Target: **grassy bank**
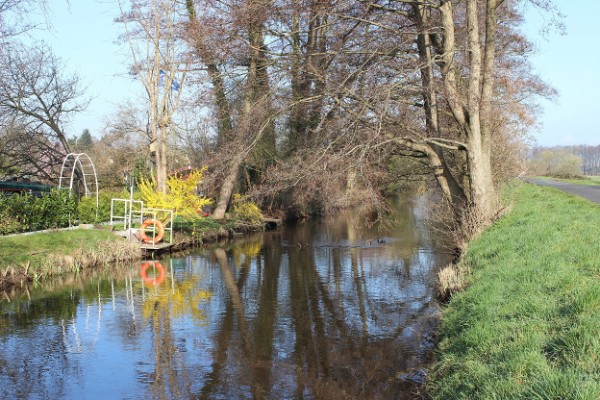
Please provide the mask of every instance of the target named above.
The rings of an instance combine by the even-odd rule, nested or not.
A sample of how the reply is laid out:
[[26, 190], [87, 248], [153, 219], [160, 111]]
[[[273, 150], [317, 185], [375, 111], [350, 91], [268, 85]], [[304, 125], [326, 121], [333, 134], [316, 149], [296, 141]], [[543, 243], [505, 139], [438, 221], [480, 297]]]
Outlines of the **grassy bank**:
[[[69, 273], [77, 273], [84, 269], [118, 261], [137, 259], [143, 256], [138, 243], [130, 243], [115, 235], [108, 229], [81, 229], [47, 232], [41, 232], [24, 235], [0, 236], [0, 290], [34, 280]], [[174, 225], [174, 249], [179, 250], [189, 247], [232, 237], [237, 234], [265, 229], [264, 221], [251, 223], [233, 219], [220, 222], [207, 218], [195, 221], [177, 221]]]
[[128, 243], [107, 230], [78, 229], [74, 230], [59, 231], [0, 237], [0, 287], [17, 283], [24, 280], [31, 280], [71, 272], [77, 272], [82, 268], [99, 265], [108, 262], [135, 258], [140, 256], [139, 248], [134, 248]]
[[551, 188], [525, 184], [509, 190], [515, 201], [513, 210], [470, 244], [464, 263], [472, 271], [466, 291], [455, 295], [444, 312], [439, 342], [439, 362], [430, 377], [429, 393], [437, 399], [600, 399], [600, 206]]

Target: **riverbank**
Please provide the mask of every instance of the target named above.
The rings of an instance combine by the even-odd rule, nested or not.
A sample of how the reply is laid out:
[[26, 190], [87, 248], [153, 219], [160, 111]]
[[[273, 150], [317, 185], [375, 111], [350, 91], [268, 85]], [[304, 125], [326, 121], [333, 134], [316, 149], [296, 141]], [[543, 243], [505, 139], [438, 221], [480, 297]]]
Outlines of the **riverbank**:
[[[121, 236], [115, 234], [109, 226], [100, 226], [95, 229], [74, 229], [38, 232], [0, 237], [0, 291], [30, 282], [64, 274], [77, 273], [84, 269], [92, 268], [111, 263], [142, 259], [147, 255], [140, 247], [139, 242], [130, 243]], [[176, 230], [173, 251], [179, 251], [191, 247], [233, 237], [235, 235], [259, 230], [274, 224], [273, 220], [267, 220], [263, 225], [231, 220], [221, 223], [208, 218], [201, 223], [190, 226], [183, 226]]]
[[517, 399], [521, 398], [558, 399], [600, 399], [600, 313], [600, 206], [552, 188], [521, 184], [508, 189], [508, 194], [513, 200], [513, 209], [469, 245], [462, 264], [464, 269], [470, 271], [467, 290], [454, 295], [444, 311], [439, 336], [438, 361], [429, 378], [428, 392], [434, 399]]

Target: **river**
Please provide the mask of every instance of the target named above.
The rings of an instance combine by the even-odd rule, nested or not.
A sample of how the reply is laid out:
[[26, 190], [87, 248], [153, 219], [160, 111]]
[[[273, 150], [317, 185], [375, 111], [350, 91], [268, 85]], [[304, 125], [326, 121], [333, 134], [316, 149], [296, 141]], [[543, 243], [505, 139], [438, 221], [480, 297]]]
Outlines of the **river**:
[[410, 398], [427, 365], [432, 344], [431, 337], [438, 309], [435, 297], [435, 272], [449, 259], [435, 244], [417, 201], [398, 201], [392, 216], [396, 224], [385, 229], [366, 225], [358, 212], [346, 212], [331, 218], [301, 222], [271, 231], [237, 238], [231, 243], [210, 246], [149, 263], [139, 262], [35, 284], [13, 297], [0, 300], [0, 399], [397, 399]]

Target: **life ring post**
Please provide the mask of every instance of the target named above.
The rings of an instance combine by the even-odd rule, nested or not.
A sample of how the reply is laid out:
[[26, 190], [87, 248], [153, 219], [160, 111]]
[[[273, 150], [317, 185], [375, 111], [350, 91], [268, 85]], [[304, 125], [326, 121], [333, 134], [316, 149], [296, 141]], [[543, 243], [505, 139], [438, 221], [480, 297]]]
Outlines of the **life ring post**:
[[[151, 243], [154, 244], [158, 243], [163, 240], [165, 233], [164, 226], [160, 220], [156, 219], [150, 219], [150, 218], [143, 221], [140, 230], [140, 240], [147, 244]], [[152, 236], [147, 236], [146, 230], [152, 225]]]

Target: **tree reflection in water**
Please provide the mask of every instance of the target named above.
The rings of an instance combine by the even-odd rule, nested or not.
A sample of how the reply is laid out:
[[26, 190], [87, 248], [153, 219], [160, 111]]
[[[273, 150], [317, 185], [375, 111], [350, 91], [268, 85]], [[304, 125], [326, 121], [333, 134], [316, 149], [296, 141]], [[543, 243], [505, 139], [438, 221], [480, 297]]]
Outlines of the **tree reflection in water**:
[[[437, 267], [446, 263], [443, 255], [435, 250], [428, 233], [409, 204], [397, 210], [398, 224], [391, 233], [362, 227], [357, 213], [319, 222], [309, 222], [239, 239], [235, 243], [164, 261], [168, 273], [162, 285], [147, 287], [137, 275], [98, 277], [76, 287], [63, 286], [62, 291], [36, 296], [0, 303], [0, 398], [38, 399], [43, 398], [263, 399], [383, 399], [410, 398], [410, 386], [397, 378], [399, 373], [422, 367], [424, 360], [422, 329], [436, 312], [432, 278]], [[372, 238], [386, 238], [380, 244]]]

